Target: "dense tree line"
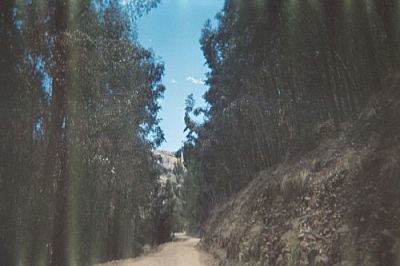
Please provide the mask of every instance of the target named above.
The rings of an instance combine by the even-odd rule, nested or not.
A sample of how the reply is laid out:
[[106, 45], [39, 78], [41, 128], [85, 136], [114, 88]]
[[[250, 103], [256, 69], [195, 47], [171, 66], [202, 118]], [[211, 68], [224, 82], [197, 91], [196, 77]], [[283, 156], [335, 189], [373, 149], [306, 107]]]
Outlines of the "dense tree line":
[[[1, 0], [0, 5], [0, 217], [0, 265], [84, 265], [101, 261], [137, 255], [145, 244], [155, 244], [163, 240], [158, 237], [160, 214], [156, 204], [163, 196], [159, 191], [157, 162], [151, 151], [165, 139], [156, 114], [160, 108], [157, 101], [162, 96], [165, 89], [161, 82], [164, 70], [163, 64], [157, 61], [153, 53], [143, 48], [136, 42], [134, 20], [156, 6], [160, 0], [127, 1], [123, 7], [120, 1], [85, 0], [81, 1], [56, 0], [48, 1], [27, 1]], [[162, 227], [164, 234], [172, 229]]]
[[[192, 181], [186, 184], [188, 190], [195, 190], [191, 199], [202, 207], [199, 211], [191, 214], [192, 224], [205, 219], [214, 205], [245, 186], [259, 171], [290, 158], [313, 147], [318, 136], [319, 125], [324, 124], [334, 131], [354, 119], [355, 114], [367, 103], [374, 94], [384, 89], [399, 70], [400, 7], [397, 1], [388, 0], [362, 1], [308, 1], [252, 0], [246, 1], [226, 0], [223, 9], [217, 16], [218, 25], [214, 28], [208, 20], [202, 31], [200, 42], [209, 70], [206, 84], [210, 87], [204, 96], [207, 103], [207, 108], [195, 108], [192, 98], [188, 98], [185, 119], [189, 138], [184, 146], [185, 163]], [[201, 113], [205, 114], [206, 122], [197, 125], [191, 117]]]

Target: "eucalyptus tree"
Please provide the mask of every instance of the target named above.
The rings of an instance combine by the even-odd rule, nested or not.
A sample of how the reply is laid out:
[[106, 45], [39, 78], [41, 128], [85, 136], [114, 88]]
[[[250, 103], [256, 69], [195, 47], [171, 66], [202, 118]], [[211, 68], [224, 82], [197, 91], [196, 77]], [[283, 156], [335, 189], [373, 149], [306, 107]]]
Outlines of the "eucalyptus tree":
[[319, 125], [327, 121], [333, 133], [339, 130], [343, 122], [352, 121], [371, 96], [388, 86], [388, 81], [397, 75], [398, 53], [399, 7], [396, 1], [278, 1], [274, 0], [256, 1], [246, 1], [226, 0], [221, 12], [217, 14], [218, 27], [212, 27], [211, 21], [205, 23], [200, 40], [206, 63], [210, 69], [206, 83], [210, 86], [204, 97], [208, 105], [203, 111], [208, 119], [204, 124], [194, 127], [185, 114], [185, 121], [189, 129], [196, 129], [195, 134], [189, 134], [186, 146], [186, 158], [196, 158], [196, 167], [187, 167], [199, 181], [200, 187], [210, 199], [207, 204], [212, 205], [246, 185], [257, 172], [277, 163], [289, 160], [295, 155], [312, 148], [316, 143]]
[[[157, 113], [159, 109], [157, 100], [165, 89], [161, 83], [164, 68], [162, 64], [154, 59], [154, 55], [134, 42], [134, 18], [143, 15], [158, 4], [158, 0], [124, 2], [125, 7], [118, 1], [32, 1], [24, 2], [11, 0], [0, 3], [1, 21], [0, 80], [4, 81], [1, 88], [1, 163], [0, 172], [1, 206], [0, 255], [5, 265], [57, 265], [82, 264], [112, 258], [131, 255], [137, 251], [134, 247], [145, 226], [141, 212], [149, 202], [157, 175], [151, 150], [163, 141], [163, 133], [158, 124]], [[152, 238], [152, 232], [148, 229], [146, 238]], [[119, 233], [112, 229], [112, 223], [118, 227]]]
[[18, 65], [22, 54], [21, 37], [17, 29], [13, 15], [13, 11], [15, 7], [14, 1], [1, 1], [0, 8], [0, 83], [1, 81], [0, 91], [0, 191], [0, 264], [5, 265], [11, 265], [13, 257], [13, 248], [16, 242], [14, 236], [16, 232], [14, 225], [16, 222], [14, 213], [14, 203], [17, 199], [16, 192], [18, 190], [19, 180], [18, 176], [26, 170], [20, 166], [26, 165], [26, 155], [21, 149], [19, 142], [24, 140], [23, 132], [26, 130], [26, 123], [15, 123], [14, 119], [19, 119], [19, 115], [24, 116], [24, 121], [31, 120], [24, 115], [30, 114], [23, 108], [18, 99], [20, 95]]
[[16, 13], [18, 6], [16, 2], [6, 0], [0, 4], [0, 35], [1, 42], [0, 47], [0, 119], [1, 123], [0, 130], [1, 139], [0, 160], [0, 188], [1, 192], [0, 201], [1, 218], [0, 235], [0, 264], [13, 265], [18, 252], [29, 253], [28, 245], [23, 245], [16, 249], [22, 238], [29, 241], [29, 232], [35, 232], [37, 224], [25, 222], [40, 218], [40, 213], [35, 209], [42, 187], [38, 181], [43, 173], [42, 169], [44, 154], [44, 147], [43, 127], [45, 123], [45, 113], [48, 105], [46, 93], [42, 89], [42, 81], [44, 77], [42, 70], [42, 61], [37, 56], [27, 56], [28, 52], [26, 47], [27, 39], [21, 27], [21, 18]]

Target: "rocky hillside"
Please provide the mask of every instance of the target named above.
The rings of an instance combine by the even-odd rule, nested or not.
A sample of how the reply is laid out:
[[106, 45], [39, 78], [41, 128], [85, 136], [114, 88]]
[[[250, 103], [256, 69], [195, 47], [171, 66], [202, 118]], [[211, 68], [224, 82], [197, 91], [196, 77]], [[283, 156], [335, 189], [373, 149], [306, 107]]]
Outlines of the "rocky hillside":
[[175, 165], [179, 160], [175, 155], [174, 153], [167, 151], [159, 150], [155, 150], [153, 151], [154, 155], [158, 158], [159, 163], [162, 168], [162, 172], [161, 179], [165, 181], [169, 176], [171, 176]]
[[319, 128], [316, 137], [318, 144], [315, 149], [263, 172], [245, 189], [214, 210], [205, 227], [205, 233], [201, 242], [202, 248], [211, 252], [222, 261], [222, 265], [400, 265], [400, 91], [398, 79], [390, 90], [380, 93], [359, 115], [355, 122], [342, 124], [342, 131], [337, 134], [329, 121]]

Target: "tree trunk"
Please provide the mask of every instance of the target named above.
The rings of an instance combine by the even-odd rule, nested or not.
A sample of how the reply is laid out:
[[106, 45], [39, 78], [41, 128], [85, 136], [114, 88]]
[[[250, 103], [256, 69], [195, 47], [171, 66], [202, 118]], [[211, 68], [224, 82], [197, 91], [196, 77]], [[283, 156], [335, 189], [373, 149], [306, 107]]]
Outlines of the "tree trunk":
[[398, 20], [397, 16], [398, 9], [399, 7], [397, 3], [399, 1], [387, 0], [377, 0], [377, 9], [382, 20], [385, 33], [386, 33], [388, 46], [389, 46], [390, 55], [392, 66], [394, 71], [398, 71], [400, 67], [400, 56], [399, 41], [397, 35], [398, 34], [397, 29], [398, 25], [397, 24]]
[[[66, 3], [62, 0], [56, 0], [52, 2], [54, 10], [54, 25], [55, 43], [53, 55], [54, 61], [54, 66], [52, 78], [51, 113], [50, 127], [48, 145], [46, 151], [44, 174], [45, 190], [45, 195], [49, 195], [50, 199], [49, 203], [52, 211], [47, 215], [54, 218], [50, 241], [53, 247], [51, 265], [62, 265], [66, 264], [65, 232], [66, 230], [65, 222], [67, 207], [66, 209], [67, 191], [66, 186], [67, 172], [66, 174], [67, 153], [64, 145], [64, 151], [62, 151], [62, 139], [66, 137], [65, 126], [66, 120], [65, 116], [66, 102], [67, 63], [67, 53], [65, 36], [66, 26]], [[60, 171], [55, 173], [57, 163], [59, 163]], [[56, 190], [52, 187], [56, 179]]]

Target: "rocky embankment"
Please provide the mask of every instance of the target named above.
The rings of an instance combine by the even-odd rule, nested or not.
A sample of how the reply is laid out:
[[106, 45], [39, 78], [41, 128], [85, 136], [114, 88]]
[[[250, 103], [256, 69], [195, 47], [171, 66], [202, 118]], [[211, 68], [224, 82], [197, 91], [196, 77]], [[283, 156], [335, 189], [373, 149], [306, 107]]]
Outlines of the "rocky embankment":
[[278, 165], [261, 173], [248, 187], [214, 210], [205, 227], [205, 233], [201, 242], [202, 247], [222, 261], [220, 265], [400, 265], [400, 100], [398, 88], [391, 91], [383, 92], [362, 112], [354, 123], [344, 126], [342, 132], [323, 135], [315, 149], [283, 164]]

